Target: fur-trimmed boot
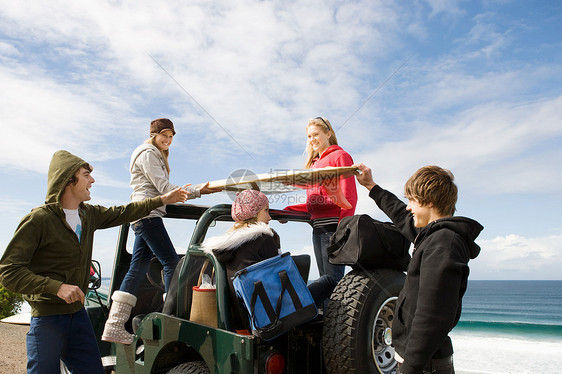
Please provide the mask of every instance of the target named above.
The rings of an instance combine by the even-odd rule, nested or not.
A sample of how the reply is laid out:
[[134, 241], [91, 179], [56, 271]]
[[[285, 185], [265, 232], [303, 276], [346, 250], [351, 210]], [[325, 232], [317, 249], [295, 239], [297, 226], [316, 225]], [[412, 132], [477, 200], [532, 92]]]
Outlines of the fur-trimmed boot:
[[115, 291], [111, 298], [113, 302], [111, 306], [108, 318], [105, 325], [101, 340], [111, 342], [125, 344], [131, 344], [133, 340], [133, 335], [126, 330], [124, 326], [130, 316], [132, 308], [136, 305], [137, 297], [129, 293], [121, 291]]

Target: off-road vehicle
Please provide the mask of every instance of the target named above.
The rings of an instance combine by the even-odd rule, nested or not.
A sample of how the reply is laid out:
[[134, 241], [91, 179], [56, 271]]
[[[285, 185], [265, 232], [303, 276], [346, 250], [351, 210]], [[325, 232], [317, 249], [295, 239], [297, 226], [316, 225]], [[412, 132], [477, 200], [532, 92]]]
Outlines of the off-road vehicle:
[[[100, 341], [99, 345], [106, 371], [119, 374], [132, 373], [296, 373], [347, 373], [394, 373], [396, 365], [391, 335], [394, 305], [405, 278], [404, 272], [388, 269], [369, 269], [357, 265], [338, 283], [325, 309], [313, 320], [271, 341], [265, 341], [255, 336], [236, 333], [230, 327], [230, 313], [234, 300], [229, 300], [228, 284], [224, 265], [199, 248], [212, 227], [223, 225], [219, 230], [221, 234], [232, 225], [231, 206], [226, 204], [209, 207], [181, 204], [168, 206], [164, 224], [177, 220], [189, 221], [194, 228], [175, 276], [173, 285], [164, 305], [161, 266], [154, 258], [145, 280], [137, 292], [138, 301], [126, 326], [135, 336], [132, 345], [114, 344]], [[120, 228], [114, 264], [109, 287], [109, 294], [89, 292], [86, 307], [99, 340], [104, 326], [110, 301], [109, 295], [118, 288], [128, 269], [131, 257], [130, 249], [134, 238], [127, 224]], [[210, 327], [190, 321], [191, 295], [205, 259], [210, 261], [207, 272], [210, 276], [213, 272], [216, 285], [216, 303], [217, 327]], [[270, 214], [273, 221], [287, 221], [287, 225], [296, 225], [307, 235], [300, 247], [309, 246], [311, 230], [309, 214], [271, 209]], [[291, 248], [284, 247], [284, 237], [280, 231], [283, 251], [291, 252]]]

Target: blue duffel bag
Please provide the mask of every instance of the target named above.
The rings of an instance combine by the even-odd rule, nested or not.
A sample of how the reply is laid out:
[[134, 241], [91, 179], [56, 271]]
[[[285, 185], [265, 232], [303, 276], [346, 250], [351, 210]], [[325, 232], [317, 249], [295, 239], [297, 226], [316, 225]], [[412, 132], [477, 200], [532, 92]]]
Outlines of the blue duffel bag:
[[233, 285], [237, 295], [242, 301], [250, 317], [251, 326], [254, 334], [265, 340], [271, 340], [287, 331], [316, 317], [318, 312], [313, 299], [293, 260], [288, 252], [252, 265], [237, 272], [233, 278]]

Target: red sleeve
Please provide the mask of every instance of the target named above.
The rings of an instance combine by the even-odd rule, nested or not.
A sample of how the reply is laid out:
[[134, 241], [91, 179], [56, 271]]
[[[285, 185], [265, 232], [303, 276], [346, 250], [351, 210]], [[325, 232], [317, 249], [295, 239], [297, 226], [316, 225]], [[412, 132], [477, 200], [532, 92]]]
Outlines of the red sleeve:
[[[340, 187], [344, 195], [348, 201], [353, 207], [349, 209], [340, 209], [340, 220], [344, 217], [354, 215], [358, 199], [355, 179], [354, 175], [347, 178], [340, 180]], [[351, 156], [345, 151], [340, 157], [338, 157], [334, 166], [342, 167], [343, 166], [353, 166], [353, 160]]]
[[301, 212], [308, 212], [306, 204], [295, 204], [297, 205], [293, 205], [285, 207], [284, 210], [290, 211]]

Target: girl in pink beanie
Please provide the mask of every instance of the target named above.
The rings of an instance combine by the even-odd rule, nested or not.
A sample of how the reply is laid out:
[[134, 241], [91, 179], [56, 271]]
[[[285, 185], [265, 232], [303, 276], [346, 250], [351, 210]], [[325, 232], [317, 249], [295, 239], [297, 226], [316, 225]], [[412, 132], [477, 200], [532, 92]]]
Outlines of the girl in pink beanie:
[[[232, 205], [231, 214], [235, 222], [234, 227], [223, 235], [206, 239], [202, 246], [205, 251], [213, 253], [217, 259], [225, 264], [230, 292], [230, 300], [237, 301], [231, 279], [237, 271], [258, 262], [279, 255], [280, 241], [278, 234], [267, 225], [271, 219], [269, 212], [269, 202], [267, 197], [261, 192], [253, 190], [245, 190], [238, 193], [236, 198]], [[231, 314], [231, 322], [233, 330], [249, 330], [250, 327], [243, 308], [238, 302], [234, 302]]]
[[236, 223], [235, 225], [235, 229], [255, 223], [260, 222], [267, 224], [272, 219], [269, 215], [269, 202], [267, 197], [262, 192], [254, 190], [245, 190], [238, 193], [234, 202], [232, 205], [231, 212], [232, 217]]
[[[232, 278], [237, 271], [259, 262], [280, 254], [280, 237], [268, 224], [271, 220], [269, 213], [269, 202], [267, 197], [261, 192], [253, 190], [244, 190], [238, 194], [232, 205], [231, 212], [232, 217], [235, 221], [234, 227], [226, 233], [220, 236], [206, 239], [202, 246], [203, 250], [213, 253], [217, 259], [225, 264], [229, 285], [231, 305], [231, 322], [233, 330], [251, 330], [247, 314], [236, 296], [232, 282]], [[325, 275], [309, 285], [309, 289], [315, 301], [318, 305], [330, 295], [337, 282], [330, 275]]]

